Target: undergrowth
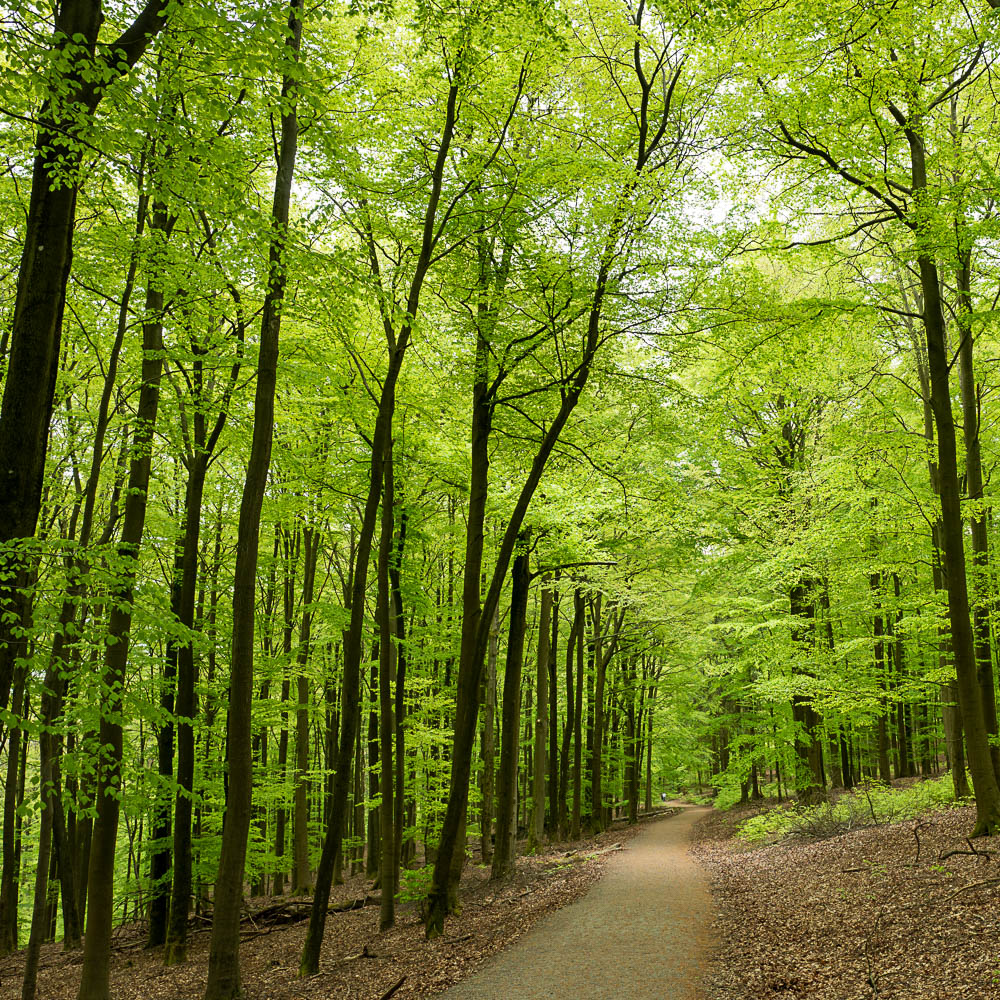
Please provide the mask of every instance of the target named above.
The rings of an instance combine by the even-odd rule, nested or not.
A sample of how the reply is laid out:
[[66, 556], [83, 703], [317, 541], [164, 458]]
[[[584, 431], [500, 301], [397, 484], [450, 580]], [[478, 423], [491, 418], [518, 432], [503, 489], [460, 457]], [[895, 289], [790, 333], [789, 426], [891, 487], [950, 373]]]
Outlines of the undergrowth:
[[917, 817], [923, 813], [956, 804], [950, 772], [938, 778], [918, 782], [906, 788], [893, 788], [878, 782], [868, 782], [854, 791], [844, 795], [835, 802], [800, 809], [793, 804], [769, 810], [747, 819], [737, 828], [737, 837], [751, 843], [792, 838], [811, 840], [825, 839], [856, 829], [883, 825]]

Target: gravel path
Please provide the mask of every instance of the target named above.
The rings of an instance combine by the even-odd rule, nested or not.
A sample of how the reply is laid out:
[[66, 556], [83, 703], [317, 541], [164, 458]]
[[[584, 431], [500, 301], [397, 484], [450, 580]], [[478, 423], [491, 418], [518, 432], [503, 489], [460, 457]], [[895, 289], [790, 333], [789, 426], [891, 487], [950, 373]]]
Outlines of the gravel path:
[[447, 1000], [542, 1000], [696, 1000], [706, 960], [710, 896], [700, 865], [688, 854], [692, 826], [708, 809], [687, 807], [682, 813], [656, 822], [608, 862], [605, 875], [581, 900], [546, 917], [508, 949], [498, 955], [474, 975], [442, 995]]

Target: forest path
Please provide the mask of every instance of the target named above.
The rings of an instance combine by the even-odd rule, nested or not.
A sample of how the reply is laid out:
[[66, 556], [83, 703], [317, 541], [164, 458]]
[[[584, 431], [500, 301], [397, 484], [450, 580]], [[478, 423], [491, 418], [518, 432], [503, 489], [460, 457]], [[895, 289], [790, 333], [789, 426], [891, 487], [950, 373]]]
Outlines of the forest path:
[[710, 908], [708, 882], [698, 863], [688, 854], [693, 824], [709, 810], [701, 807], [687, 807], [680, 813], [655, 823], [609, 861], [604, 875], [580, 900], [545, 917], [511, 947], [494, 957], [478, 972], [442, 995], [447, 1000], [606, 1000], [697, 1000], [706, 962]]

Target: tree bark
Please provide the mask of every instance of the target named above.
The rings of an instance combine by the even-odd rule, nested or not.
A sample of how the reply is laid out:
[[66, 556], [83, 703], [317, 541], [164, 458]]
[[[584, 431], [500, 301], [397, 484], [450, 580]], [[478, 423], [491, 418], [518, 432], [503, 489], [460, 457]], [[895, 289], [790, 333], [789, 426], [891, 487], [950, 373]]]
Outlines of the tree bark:
[[496, 783], [496, 725], [497, 675], [496, 667], [498, 656], [499, 616], [494, 613], [489, 634], [483, 698], [483, 716], [481, 740], [482, 773], [481, 786], [481, 810], [480, 823], [482, 864], [492, 865], [493, 853], [493, 826]]
[[297, 659], [296, 764], [294, 802], [294, 861], [292, 887], [292, 894], [306, 894], [311, 891], [310, 883], [307, 774], [309, 765], [309, 683], [305, 674], [311, 654], [311, 633], [316, 570], [320, 541], [317, 530], [307, 525], [303, 531], [304, 558], [303, 563], [302, 612]]
[[550, 621], [552, 610], [552, 590], [547, 586], [542, 589], [540, 605], [536, 665], [536, 684], [534, 741], [532, 765], [532, 808], [529, 832], [529, 850], [538, 850], [543, 842], [545, 831], [547, 754], [549, 698]]
[[582, 725], [583, 703], [584, 661], [585, 602], [582, 591], [578, 587], [573, 598], [580, 624], [577, 633], [575, 706], [573, 715], [574, 743], [573, 776], [573, 795], [570, 838], [574, 841], [579, 841], [581, 834], [582, 782]]
[[[496, 841], [490, 878], [494, 881], [505, 878], [514, 871], [517, 822], [516, 810], [521, 706], [520, 694], [530, 577], [528, 551], [520, 551], [514, 559], [511, 572], [512, 590], [504, 680], [501, 731], [501, 747], [497, 802], [497, 818]], [[528, 540], [526, 532], [521, 543], [526, 545]]]
[[381, 764], [380, 781], [381, 802], [380, 806], [381, 848], [379, 858], [379, 870], [381, 886], [380, 930], [385, 931], [395, 924], [395, 894], [398, 875], [395, 826], [393, 746], [394, 726], [392, 697], [394, 648], [393, 640], [394, 629], [389, 571], [392, 556], [394, 525], [394, 496], [392, 441], [387, 444], [383, 466], [383, 491], [380, 542], [378, 551], [376, 615], [380, 638], [379, 681], [379, 735]]
[[980, 688], [986, 732], [992, 740], [989, 747], [995, 778], [1000, 782], [1000, 748], [995, 741], [998, 733], [997, 707], [991, 645], [989, 607], [992, 596], [990, 592], [989, 551], [987, 528], [989, 509], [983, 505], [984, 491], [980, 435], [980, 396], [975, 374], [973, 354], [971, 271], [971, 248], [959, 246], [959, 265], [956, 277], [957, 293], [957, 323], [960, 340], [958, 354], [959, 379], [964, 427], [966, 490], [969, 501], [975, 505], [969, 517], [972, 547], [972, 627], [978, 682]]
[[24, 640], [13, 627], [24, 615], [24, 584], [28, 575], [27, 551], [9, 542], [33, 538], [40, 509], [49, 432], [59, 360], [66, 289], [71, 268], [76, 208], [84, 143], [78, 139], [88, 127], [109, 82], [94, 64], [107, 69], [112, 79], [131, 70], [164, 24], [167, 7], [162, 0], [149, 0], [130, 27], [110, 45], [97, 45], [102, 18], [102, 0], [78, 0], [57, 5], [54, 18], [51, 66], [64, 65], [56, 100], [45, 100], [39, 116], [24, 244], [19, 268], [0, 418], [0, 577], [4, 582], [0, 590], [0, 711], [7, 708], [15, 660], [23, 654]]
[[[122, 564], [112, 595], [105, 652], [100, 730], [101, 753], [96, 812], [88, 875], [90, 897], [79, 996], [80, 1000], [109, 1000], [108, 970], [112, 932], [115, 859], [121, 800], [121, 767], [123, 750], [122, 697], [127, 663], [138, 562], [145, 526], [154, 430], [157, 418], [163, 362], [163, 292], [155, 268], [148, 277], [143, 328], [142, 374], [118, 556]], [[168, 238], [174, 222], [162, 204], [154, 204], [150, 226], [161, 246]]]
[[[228, 768], [228, 794], [214, 901], [205, 1000], [236, 1000], [242, 993], [239, 954], [239, 930], [252, 796], [252, 710], [256, 580], [259, 545], [260, 517], [270, 464], [281, 317], [287, 277], [288, 218], [298, 139], [294, 76], [286, 70], [282, 78], [281, 131], [272, 207], [267, 290], [264, 298], [254, 404], [254, 422], [248, 469], [241, 499], [233, 590], [232, 654], [229, 690], [229, 719], [226, 761]], [[290, 0], [284, 46], [286, 59], [297, 64], [299, 59], [303, 0]]]
[[[953, 651], [956, 669], [959, 706], [965, 732], [969, 767], [972, 774], [977, 813], [973, 836], [991, 835], [1000, 829], [1000, 791], [990, 749], [976, 662], [974, 638], [970, 621], [955, 431], [949, 384], [949, 364], [937, 266], [927, 250], [920, 247], [917, 256], [924, 307], [924, 319], [932, 407], [937, 434], [941, 511], [941, 532]], [[910, 148], [912, 186], [919, 205], [927, 190], [926, 159], [922, 136], [909, 125], [904, 129]]]
[[[795, 740], [796, 758], [796, 773], [795, 780], [798, 799], [802, 804], [813, 804], [825, 800], [825, 785], [822, 763], [822, 745], [819, 738], [820, 717], [813, 707], [811, 697], [796, 693], [792, 700], [793, 717], [798, 727]], [[791, 612], [796, 622], [793, 626], [793, 639], [807, 656], [814, 644], [815, 610], [811, 593], [812, 581], [804, 580], [793, 586], [790, 595]]]

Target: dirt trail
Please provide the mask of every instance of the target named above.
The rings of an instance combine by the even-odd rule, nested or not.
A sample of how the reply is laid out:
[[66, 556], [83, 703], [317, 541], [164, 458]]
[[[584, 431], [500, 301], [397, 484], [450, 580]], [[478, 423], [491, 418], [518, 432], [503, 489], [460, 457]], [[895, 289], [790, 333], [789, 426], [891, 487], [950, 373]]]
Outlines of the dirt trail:
[[498, 955], [473, 976], [443, 994], [444, 1000], [576, 1000], [697, 1000], [706, 959], [710, 898], [706, 879], [699, 865], [688, 853], [692, 826], [708, 809], [687, 807], [683, 812], [655, 823], [608, 863], [605, 875], [581, 900], [544, 918], [511, 947]]

